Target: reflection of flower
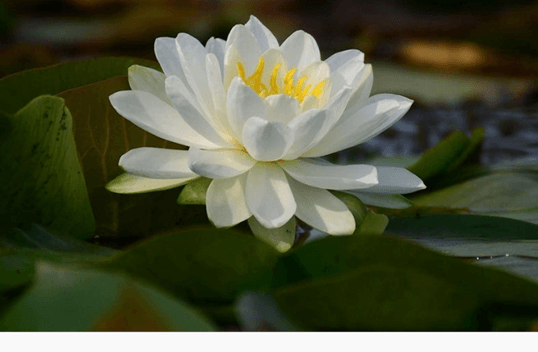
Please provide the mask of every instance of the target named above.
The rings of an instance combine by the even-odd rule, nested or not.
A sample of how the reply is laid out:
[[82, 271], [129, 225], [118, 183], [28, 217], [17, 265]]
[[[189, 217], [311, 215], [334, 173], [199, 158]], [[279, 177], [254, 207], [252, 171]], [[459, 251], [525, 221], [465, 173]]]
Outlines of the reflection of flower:
[[[322, 62], [316, 41], [308, 33], [296, 31], [279, 46], [273, 34], [254, 16], [244, 25], [235, 25], [226, 41], [212, 38], [204, 46], [188, 34], [181, 33], [175, 38], [158, 38], [155, 43], [155, 52], [165, 74], [144, 67], [132, 66], [129, 71], [130, 91], [120, 91], [110, 96], [110, 101], [117, 112], [138, 126], [164, 139], [189, 146], [189, 151], [142, 148], [132, 150], [120, 157], [120, 165], [130, 174], [144, 177], [149, 189], [169, 188], [202, 176], [212, 179], [206, 199], [208, 217], [218, 227], [232, 226], [253, 216], [264, 227], [268, 229], [281, 227], [295, 215], [309, 225], [333, 235], [350, 234], [356, 229], [354, 219], [347, 207], [327, 190], [348, 190], [369, 204], [380, 205], [390, 201], [392, 195], [407, 193], [426, 188], [419, 178], [402, 168], [331, 164], [319, 157], [348, 148], [369, 140], [396, 122], [411, 106], [412, 101], [401, 96], [386, 94], [369, 97], [373, 79], [371, 65], [364, 64], [362, 53], [356, 49], [339, 52]], [[148, 180], [155, 179], [155, 187]]]

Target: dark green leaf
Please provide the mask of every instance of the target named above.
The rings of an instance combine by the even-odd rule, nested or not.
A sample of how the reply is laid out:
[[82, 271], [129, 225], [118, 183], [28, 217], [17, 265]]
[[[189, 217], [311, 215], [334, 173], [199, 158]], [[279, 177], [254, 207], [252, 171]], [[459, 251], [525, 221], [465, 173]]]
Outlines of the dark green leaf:
[[160, 235], [135, 246], [113, 258], [106, 266], [148, 280], [176, 295], [197, 303], [230, 302], [242, 292], [246, 290], [258, 290], [268, 287], [272, 278], [272, 269], [278, 257], [278, 252], [268, 245], [248, 234], [230, 230], [198, 229]]
[[204, 317], [185, 304], [150, 286], [126, 278], [117, 274], [105, 273], [94, 269], [65, 266], [40, 261], [36, 268], [35, 284], [15, 303], [7, 311], [0, 321], [0, 330], [15, 331], [85, 331], [89, 330], [100, 331], [209, 331], [214, 329], [211, 323]]
[[10, 75], [0, 79], [0, 111], [10, 114], [14, 114], [36, 97], [42, 95], [54, 95], [66, 90], [96, 82], [113, 77], [127, 74], [128, 68], [132, 65], [137, 64], [158, 69], [158, 64], [152, 61], [142, 59], [126, 58], [99, 58], [88, 60], [64, 63], [58, 65], [25, 71]]
[[35, 99], [17, 113], [9, 118], [12, 128], [8, 136], [0, 140], [0, 148], [3, 152], [0, 156], [0, 192], [2, 196], [0, 200], [0, 226], [17, 226], [22, 223], [35, 222], [66, 233], [78, 238], [87, 238], [95, 232], [95, 224], [84, 180], [77, 157], [75, 143], [72, 132], [72, 119], [69, 111], [65, 106], [63, 99], [47, 96], [43, 96]]

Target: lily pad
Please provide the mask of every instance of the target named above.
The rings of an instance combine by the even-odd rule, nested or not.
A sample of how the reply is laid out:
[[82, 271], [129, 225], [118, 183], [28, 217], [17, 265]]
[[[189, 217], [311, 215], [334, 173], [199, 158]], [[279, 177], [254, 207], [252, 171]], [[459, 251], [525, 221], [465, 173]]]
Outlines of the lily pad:
[[39, 262], [36, 268], [35, 282], [21, 298], [9, 308], [0, 321], [0, 329], [6, 331], [181, 331], [214, 331], [214, 325], [206, 318], [184, 303], [146, 284], [142, 284], [117, 274], [106, 273], [93, 269]]

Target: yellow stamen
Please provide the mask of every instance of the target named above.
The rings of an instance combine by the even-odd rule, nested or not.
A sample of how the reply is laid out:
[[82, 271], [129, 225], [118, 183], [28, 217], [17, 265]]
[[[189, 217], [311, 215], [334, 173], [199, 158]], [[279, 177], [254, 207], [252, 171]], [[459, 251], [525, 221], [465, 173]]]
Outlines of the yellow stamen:
[[325, 81], [319, 82], [310, 94], [309, 92], [312, 85], [310, 84], [303, 88], [303, 86], [308, 78], [307, 76], [302, 76], [294, 85], [294, 76], [298, 69], [294, 68], [290, 69], [284, 76], [281, 89], [278, 80], [278, 73], [283, 64], [281, 63], [276, 64], [273, 68], [269, 80], [269, 88], [262, 82], [265, 65], [265, 61], [263, 57], [260, 57], [257, 65], [253, 73], [247, 78], [243, 64], [240, 62], [237, 63], [237, 75], [262, 98], [276, 94], [285, 94], [296, 99], [301, 103], [307, 96], [312, 95], [319, 99], [324, 92], [323, 88], [325, 84]]

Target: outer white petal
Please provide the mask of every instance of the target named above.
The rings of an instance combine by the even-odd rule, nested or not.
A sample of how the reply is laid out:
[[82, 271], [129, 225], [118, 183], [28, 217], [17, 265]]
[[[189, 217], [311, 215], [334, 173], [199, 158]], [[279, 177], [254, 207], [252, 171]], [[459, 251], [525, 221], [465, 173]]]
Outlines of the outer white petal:
[[255, 161], [243, 152], [231, 149], [215, 150], [201, 150], [197, 148], [189, 148], [189, 168], [194, 172], [199, 175], [210, 178], [215, 179], [227, 178], [237, 176], [244, 173], [253, 167], [255, 163]]
[[332, 86], [333, 92], [337, 92], [345, 86], [356, 88], [360, 82], [361, 72], [364, 69], [365, 65], [363, 61], [364, 57], [364, 54], [357, 50], [347, 50], [347, 51], [336, 53], [325, 61], [330, 66]]
[[293, 142], [293, 132], [285, 125], [279, 122], [271, 122], [258, 117], [252, 117], [245, 122], [243, 129], [243, 145], [252, 157], [260, 161], [274, 161], [283, 157], [291, 146]]
[[266, 97], [264, 101], [267, 107], [267, 111], [266, 120], [274, 122], [279, 122], [285, 124], [289, 122], [300, 113], [300, 107], [299, 103], [296, 99], [285, 94], [277, 94]]
[[320, 52], [317, 43], [313, 37], [307, 33], [301, 30], [295, 32], [284, 41], [280, 47], [284, 55], [289, 69], [296, 68], [299, 72], [309, 65], [313, 62], [320, 61]]
[[249, 29], [256, 38], [258, 42], [260, 49], [262, 53], [271, 48], [278, 48], [279, 46], [277, 40], [270, 30], [266, 27], [254, 16], [250, 16], [249, 21], [244, 26]]
[[320, 163], [310, 161], [307, 159], [299, 159], [294, 161], [284, 162], [279, 165], [292, 177], [299, 182], [315, 187], [336, 190], [359, 189], [368, 188], [378, 184], [376, 167], [369, 165], [324, 165]]
[[160, 37], [155, 40], [155, 46], [154, 44], [155, 54], [157, 59], [166, 76], [176, 76], [184, 80], [184, 75], [183, 70], [181, 66], [179, 58], [179, 54], [177, 50], [175, 38], [164, 37]]
[[206, 45], [206, 49], [208, 53], [212, 53], [213, 54], [217, 57], [220, 67], [221, 73], [223, 73], [224, 67], [224, 58], [226, 46], [226, 41], [223, 40], [223, 39], [211, 37], [207, 42]]
[[207, 50], [197, 39], [185, 33], [179, 33], [176, 40], [177, 49], [187, 85], [191, 88], [200, 104], [201, 109], [207, 116], [211, 116], [214, 112], [213, 101], [209, 87], [206, 72], [206, 60]]
[[130, 121], [137, 126], [161, 138], [184, 145], [212, 149], [220, 146], [212, 142], [191, 128], [178, 113], [174, 108], [151, 94], [143, 91], [120, 91], [111, 95], [109, 99], [115, 110], [122, 116]]
[[235, 77], [229, 87], [227, 99], [227, 113], [229, 124], [233, 132], [235, 138], [242, 143], [243, 141], [242, 136], [244, 123], [250, 118], [254, 116], [265, 118], [267, 109], [263, 101], [256, 92], [249, 87], [245, 85], [240, 77]]
[[137, 65], [131, 65], [128, 70], [128, 78], [129, 84], [132, 90], [145, 91], [152, 94], [168, 104], [172, 105], [165, 91], [165, 82], [166, 76], [162, 73], [153, 69]]
[[[257, 65], [259, 58], [262, 53], [259, 46], [258, 41], [251, 31], [243, 25], [235, 25], [229, 33], [226, 43], [226, 56], [231, 47], [235, 48], [242, 59], [242, 63], [244, 67], [247, 76], [250, 76], [254, 71]], [[233, 67], [234, 71], [237, 68]], [[226, 64], [226, 57], [225, 62]]]
[[144, 177], [159, 179], [176, 179], [180, 178], [193, 177], [198, 176], [188, 167], [188, 151], [145, 147], [133, 149], [122, 155], [119, 161], [119, 165], [126, 171], [131, 174]]
[[225, 179], [216, 179], [212, 181], [207, 190], [206, 202], [206, 206], [208, 217], [216, 227], [224, 227], [233, 226], [247, 219], [252, 215], [247, 205], [246, 200], [245, 193], [247, 173], [239, 176]]
[[376, 185], [368, 189], [361, 190], [361, 192], [368, 193], [395, 194], [407, 194], [427, 188], [420, 178], [404, 168], [392, 167], [377, 167], [379, 183]]
[[183, 185], [199, 177], [199, 176], [177, 179], [155, 179], [132, 175], [127, 173], [124, 173], [111, 181], [104, 187], [111, 192], [122, 194], [131, 194], [144, 193], [175, 188]]
[[277, 228], [282, 226], [287, 223], [294, 214], [297, 206], [284, 171], [277, 165], [266, 163], [257, 163], [248, 173], [246, 188], [246, 197], [248, 206], [251, 212], [262, 225], [267, 228]]
[[289, 182], [297, 205], [296, 216], [309, 225], [324, 232], [334, 235], [348, 235], [354, 233], [356, 224], [353, 216], [345, 204], [327, 190], [308, 186], [299, 182], [289, 178]]
[[176, 110], [180, 112], [185, 122], [194, 130], [216, 145], [223, 146], [227, 146], [229, 142], [224, 139], [210, 122], [205, 114], [199, 111], [189, 98], [186, 88], [181, 80], [174, 76], [166, 78], [165, 85], [166, 91]]
[[342, 120], [345, 120], [351, 116], [353, 116], [356, 112], [367, 104], [371, 91], [373, 84], [373, 73], [371, 64], [366, 64], [363, 68], [359, 73], [356, 80], [357, 80], [356, 86], [349, 100], [346, 108], [342, 115]]
[[223, 85], [221, 72], [217, 57], [213, 54], [208, 54], [205, 59], [206, 63], [206, 73], [208, 81], [208, 85], [212, 99], [214, 108], [214, 113], [209, 117], [213, 125], [215, 125], [220, 130], [229, 135], [234, 133], [231, 130], [226, 114], [226, 93]]
[[359, 190], [348, 190], [343, 192], [345, 192], [353, 195], [361, 200], [364, 204], [380, 207], [394, 209], [403, 209], [408, 208], [412, 206], [412, 202], [407, 199], [401, 195], [397, 194], [384, 194], [366, 193]]
[[406, 98], [399, 96], [387, 94], [382, 94], [370, 98], [368, 104], [358, 111], [352, 116], [343, 116], [327, 135], [314, 147], [305, 153], [304, 156], [313, 157], [326, 155], [332, 153], [360, 144], [374, 137], [395, 123], [407, 112], [413, 102]]

